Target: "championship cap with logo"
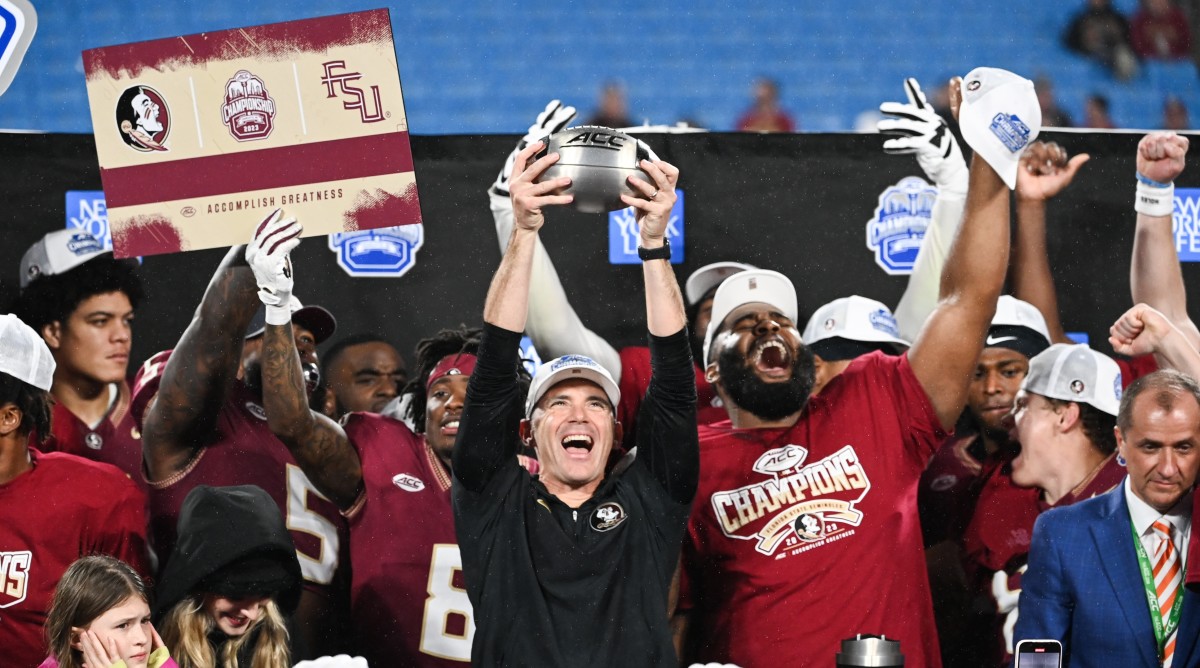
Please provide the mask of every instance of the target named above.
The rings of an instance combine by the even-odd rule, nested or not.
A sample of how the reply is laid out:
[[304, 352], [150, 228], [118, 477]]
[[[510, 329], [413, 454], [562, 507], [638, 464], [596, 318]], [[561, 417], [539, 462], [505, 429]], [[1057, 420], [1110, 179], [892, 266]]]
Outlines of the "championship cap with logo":
[[22, 290], [36, 278], [64, 273], [98, 256], [111, 253], [97, 238], [86, 232], [78, 229], [63, 229], [49, 233], [25, 251], [20, 264], [20, 286]]
[[728, 277], [739, 272], [756, 269], [753, 265], [728, 261], [709, 264], [699, 268], [690, 275], [685, 284], [685, 296], [689, 305], [693, 305], [700, 301], [709, 292], [718, 286]]
[[1032, 82], [1011, 72], [995, 68], [979, 67], [967, 74], [962, 83], [962, 102], [959, 113], [960, 130], [967, 144], [993, 168], [1011, 190], [1015, 187], [1019, 162], [1026, 147], [1036, 139], [1040, 132], [1042, 119], [1040, 106]]
[[526, 405], [526, 418], [531, 417], [536, 404], [553, 386], [563, 381], [577, 378], [589, 381], [599, 386], [606, 394], [614, 410], [620, 401], [620, 389], [610, 374], [604, 367], [588, 357], [581, 355], [566, 355], [541, 364], [534, 375], [528, 391]]
[[995, 315], [992, 320], [985, 343], [985, 347], [997, 347], [1010, 349], [1029, 357], [1033, 357], [1050, 347], [1050, 337], [1045, 320], [1038, 308], [1031, 304], [1008, 295], [1002, 295], [999, 299]]
[[2, 314], [0, 318], [0, 372], [45, 391], [49, 391], [52, 385], [56, 364], [51, 352], [42, 337], [17, 317], [11, 314]]
[[[336, 331], [336, 319], [328, 310], [318, 305], [311, 305], [305, 306], [293, 295], [289, 303], [293, 321], [307, 329], [312, 333], [317, 344], [324, 342]], [[265, 330], [265, 308], [260, 306], [246, 331], [245, 338], [250, 339], [263, 334]]]
[[1122, 390], [1120, 367], [1111, 358], [1093, 350], [1084, 344], [1066, 344], [1058, 343], [1051, 346], [1030, 360], [1030, 368], [1020, 387], [1028, 392], [1059, 400], [1088, 404], [1105, 413], [1117, 416]]
[[894, 314], [879, 301], [856, 295], [835, 300], [820, 307], [809, 320], [805, 327], [802, 338], [805, 344], [816, 354], [827, 360], [850, 359], [871, 350], [885, 348], [898, 353], [908, 348], [910, 344], [900, 337]]
[[706, 333], [703, 351], [703, 358], [706, 365], [709, 361], [712, 341], [728, 315], [737, 308], [747, 303], [764, 303], [776, 309], [783, 315], [795, 322], [799, 316], [795, 289], [790, 279], [778, 272], [762, 269], [754, 269], [734, 274], [723, 281], [714, 296], [711, 318]]

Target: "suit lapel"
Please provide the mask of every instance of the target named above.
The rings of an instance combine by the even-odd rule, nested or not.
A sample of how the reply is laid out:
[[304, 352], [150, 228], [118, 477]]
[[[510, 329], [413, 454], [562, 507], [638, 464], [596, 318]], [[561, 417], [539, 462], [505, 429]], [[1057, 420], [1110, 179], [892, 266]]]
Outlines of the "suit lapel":
[[1173, 666], [1177, 668], [1189, 668], [1196, 664], [1191, 658], [1195, 650], [1196, 638], [1200, 635], [1200, 596], [1185, 587], [1184, 601], [1179, 628], [1176, 635], [1176, 646]]
[[1123, 484], [1108, 493], [1100, 521], [1091, 524], [1090, 530], [1096, 544], [1097, 554], [1106, 556], [1099, 560], [1113, 589], [1114, 596], [1127, 622], [1144, 665], [1157, 665], [1156, 650], [1154, 646], [1154, 632], [1150, 621], [1144, 586], [1139, 572]]

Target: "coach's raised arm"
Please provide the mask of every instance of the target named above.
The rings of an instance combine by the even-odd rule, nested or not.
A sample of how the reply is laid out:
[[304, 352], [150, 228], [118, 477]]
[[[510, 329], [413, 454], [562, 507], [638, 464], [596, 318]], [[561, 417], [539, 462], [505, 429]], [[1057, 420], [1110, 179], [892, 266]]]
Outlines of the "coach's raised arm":
[[[477, 622], [472, 658], [475, 665], [677, 665], [667, 625], [667, 593], [697, 481], [699, 463], [695, 418], [695, 385], [684, 310], [664, 239], [679, 173], [669, 162], [645, 160], [638, 165], [652, 182], [627, 179], [634, 196], [622, 195], [622, 201], [637, 210], [645, 280], [647, 318], [654, 376], [643, 404], [636, 461], [619, 473], [605, 474], [609, 455], [623, 428], [614, 416], [620, 392], [607, 371], [588, 357], [567, 354], [540, 366], [525, 397], [517, 385], [518, 343], [525, 325], [533, 252], [546, 207], [570, 204], [573, 196], [560, 193], [572, 183], [567, 177], [537, 180], [559, 157], [554, 152], [528, 164], [543, 143], [537, 142], [516, 156], [510, 188], [515, 222], [511, 240], [489, 290], [484, 312], [485, 329], [476, 368], [471, 378], [454, 456], [454, 509], [465, 577]], [[515, 464], [513, 433], [518, 430], [523, 440], [537, 449], [542, 472], [535, 480]]]

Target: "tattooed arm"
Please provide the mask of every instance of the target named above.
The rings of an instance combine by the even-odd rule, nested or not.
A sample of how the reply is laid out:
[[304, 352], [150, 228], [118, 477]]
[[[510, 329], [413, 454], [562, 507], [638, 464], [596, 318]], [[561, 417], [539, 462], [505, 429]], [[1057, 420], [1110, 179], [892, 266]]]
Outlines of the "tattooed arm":
[[263, 399], [270, 429], [290, 450], [303, 471], [320, 492], [345, 512], [355, 503], [363, 487], [361, 460], [339, 424], [309, 409], [303, 374], [291, 324], [266, 325], [262, 355]]
[[220, 409], [239, 368], [244, 333], [259, 306], [254, 276], [243, 260], [244, 246], [231, 248], [215, 273], [196, 312], [166, 364], [157, 395], [146, 412], [143, 428], [143, 450], [148, 479], [153, 482], [161, 481], [184, 469], [198, 448], [210, 441]]

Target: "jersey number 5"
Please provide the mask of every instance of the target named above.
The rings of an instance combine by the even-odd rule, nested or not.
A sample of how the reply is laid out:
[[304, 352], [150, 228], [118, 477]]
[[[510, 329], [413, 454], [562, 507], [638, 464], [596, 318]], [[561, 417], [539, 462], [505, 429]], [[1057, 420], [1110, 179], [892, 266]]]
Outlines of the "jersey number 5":
[[332, 580], [338, 563], [339, 539], [336, 526], [325, 517], [311, 509], [308, 504], [309, 494], [325, 499], [316, 489], [299, 467], [293, 464], [287, 464], [288, 497], [287, 528], [291, 531], [301, 532], [317, 537], [320, 542], [319, 555], [315, 558], [297, 549], [297, 555], [300, 562], [303, 578], [307, 581], [319, 584], [329, 584]]
[[469, 661], [475, 628], [472, 607], [466, 591], [454, 585], [454, 575], [462, 570], [461, 554], [458, 546], [454, 544], [434, 544], [427, 590], [430, 596], [426, 599], [421, 634], [420, 649], [422, 653], [452, 660]]

